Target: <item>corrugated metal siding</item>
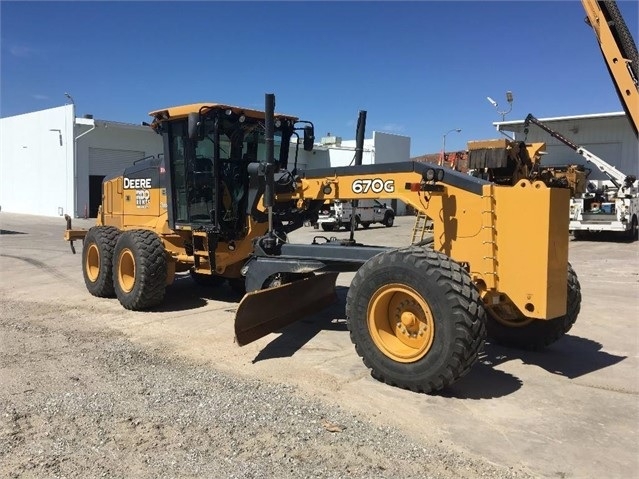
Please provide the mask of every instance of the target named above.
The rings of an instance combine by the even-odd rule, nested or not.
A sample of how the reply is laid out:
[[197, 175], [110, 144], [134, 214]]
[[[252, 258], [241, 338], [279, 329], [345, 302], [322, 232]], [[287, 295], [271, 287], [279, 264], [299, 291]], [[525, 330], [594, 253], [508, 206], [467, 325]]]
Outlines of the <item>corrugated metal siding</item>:
[[124, 150], [97, 148], [89, 147], [89, 175], [97, 175], [102, 176], [111, 174], [130, 166], [137, 160], [142, 159], [145, 155], [144, 151]]

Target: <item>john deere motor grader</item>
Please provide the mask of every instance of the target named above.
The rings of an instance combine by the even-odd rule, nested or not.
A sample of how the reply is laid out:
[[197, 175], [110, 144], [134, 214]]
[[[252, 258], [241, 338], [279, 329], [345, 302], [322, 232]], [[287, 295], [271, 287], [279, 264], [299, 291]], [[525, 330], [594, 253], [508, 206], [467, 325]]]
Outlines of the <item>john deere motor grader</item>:
[[[275, 97], [267, 93], [264, 112], [217, 104], [198, 104], [152, 111], [152, 128], [164, 137], [164, 159], [144, 160], [103, 181], [103, 199], [96, 225], [88, 230], [74, 230], [67, 218], [66, 240], [83, 239], [82, 265], [85, 282], [91, 294], [102, 297], [116, 296], [125, 308], [142, 311], [160, 304], [176, 273], [190, 271], [196, 280], [229, 281], [236, 287], [244, 285], [246, 291], [235, 317], [236, 342], [243, 346], [335, 301], [334, 283], [339, 272], [356, 271], [347, 296], [346, 315], [351, 338], [357, 351], [377, 379], [396, 386], [426, 392], [443, 389], [467, 373], [483, 348], [486, 331], [497, 342], [529, 348], [540, 348], [555, 341], [570, 329], [578, 314], [581, 296], [577, 277], [568, 263], [568, 190], [522, 179], [513, 185], [500, 185], [461, 173], [412, 162], [361, 166], [366, 112], [359, 112], [355, 166], [289, 172], [289, 148], [303, 131], [303, 149], [313, 149], [313, 124], [274, 113]], [[286, 235], [315, 217], [326, 200], [362, 200], [372, 198], [400, 199], [432, 219], [435, 231], [432, 243], [396, 249], [361, 245], [352, 238], [344, 240], [316, 238], [311, 245], [291, 244]]]

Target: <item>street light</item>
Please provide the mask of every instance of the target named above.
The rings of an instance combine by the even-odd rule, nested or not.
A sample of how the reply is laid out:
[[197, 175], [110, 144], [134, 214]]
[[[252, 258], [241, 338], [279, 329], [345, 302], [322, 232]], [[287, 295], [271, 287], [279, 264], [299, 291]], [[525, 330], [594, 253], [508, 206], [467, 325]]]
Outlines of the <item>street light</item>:
[[460, 133], [462, 130], [458, 128], [456, 129], [452, 129], [443, 134], [443, 138], [442, 157], [442, 164], [444, 160], [445, 159], [446, 139], [446, 137], [449, 133], [454, 132]]
[[502, 117], [502, 121], [505, 121], [505, 115], [511, 112], [512, 111], [513, 95], [511, 91], [507, 91], [506, 94], [506, 98], [509, 105], [509, 109], [506, 111], [500, 111], [498, 108], [498, 103], [490, 97], [488, 95], [487, 99], [497, 110], [497, 111]]

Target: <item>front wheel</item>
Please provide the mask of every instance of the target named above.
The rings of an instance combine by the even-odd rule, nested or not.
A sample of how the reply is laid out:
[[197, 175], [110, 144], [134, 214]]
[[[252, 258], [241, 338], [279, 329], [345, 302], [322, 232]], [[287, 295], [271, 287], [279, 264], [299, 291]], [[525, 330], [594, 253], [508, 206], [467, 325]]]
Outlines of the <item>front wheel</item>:
[[118, 301], [127, 309], [134, 310], [141, 310], [148, 309], [159, 304], [163, 301], [165, 292], [167, 275], [167, 264], [164, 246], [157, 234], [149, 230], [133, 230], [122, 233], [117, 242], [114, 255], [113, 280]]
[[356, 272], [347, 296], [346, 316], [352, 342], [373, 376], [382, 382], [419, 392], [438, 391], [452, 384], [466, 374], [477, 360], [485, 339], [485, 312], [479, 293], [464, 269], [442, 253], [418, 247], [409, 247], [379, 254], [368, 261]]
[[387, 213], [385, 216], [383, 223], [385, 227], [392, 227], [394, 223], [394, 217], [391, 213]]
[[580, 284], [576, 274], [569, 263], [568, 268], [567, 291], [567, 305], [566, 314], [557, 318], [546, 320], [528, 318], [512, 306], [509, 315], [492, 307], [487, 308], [488, 314], [487, 328], [489, 337], [497, 343], [506, 346], [519, 348], [527, 350], [540, 350], [555, 342], [566, 334], [572, 327], [576, 320], [580, 310], [581, 298]]

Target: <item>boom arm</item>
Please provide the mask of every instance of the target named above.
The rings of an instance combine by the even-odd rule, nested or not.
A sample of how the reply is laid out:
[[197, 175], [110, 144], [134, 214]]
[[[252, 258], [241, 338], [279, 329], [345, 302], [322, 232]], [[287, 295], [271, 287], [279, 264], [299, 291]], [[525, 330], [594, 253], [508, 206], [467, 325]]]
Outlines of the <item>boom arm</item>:
[[549, 127], [540, 121], [531, 114], [528, 114], [524, 123], [524, 128], [527, 129], [529, 124], [532, 123], [538, 126], [549, 134], [563, 143], [586, 159], [586, 161], [593, 164], [610, 179], [618, 189], [625, 181], [626, 175], [612, 165], [611, 165], [585, 148], [579, 146], [559, 133]]
[[586, 22], [592, 27], [621, 102], [633, 128], [635, 135], [638, 135], [639, 123], [639, 58], [637, 47], [623, 18], [615, 2], [611, 1], [582, 0], [583, 7], [587, 15]]

